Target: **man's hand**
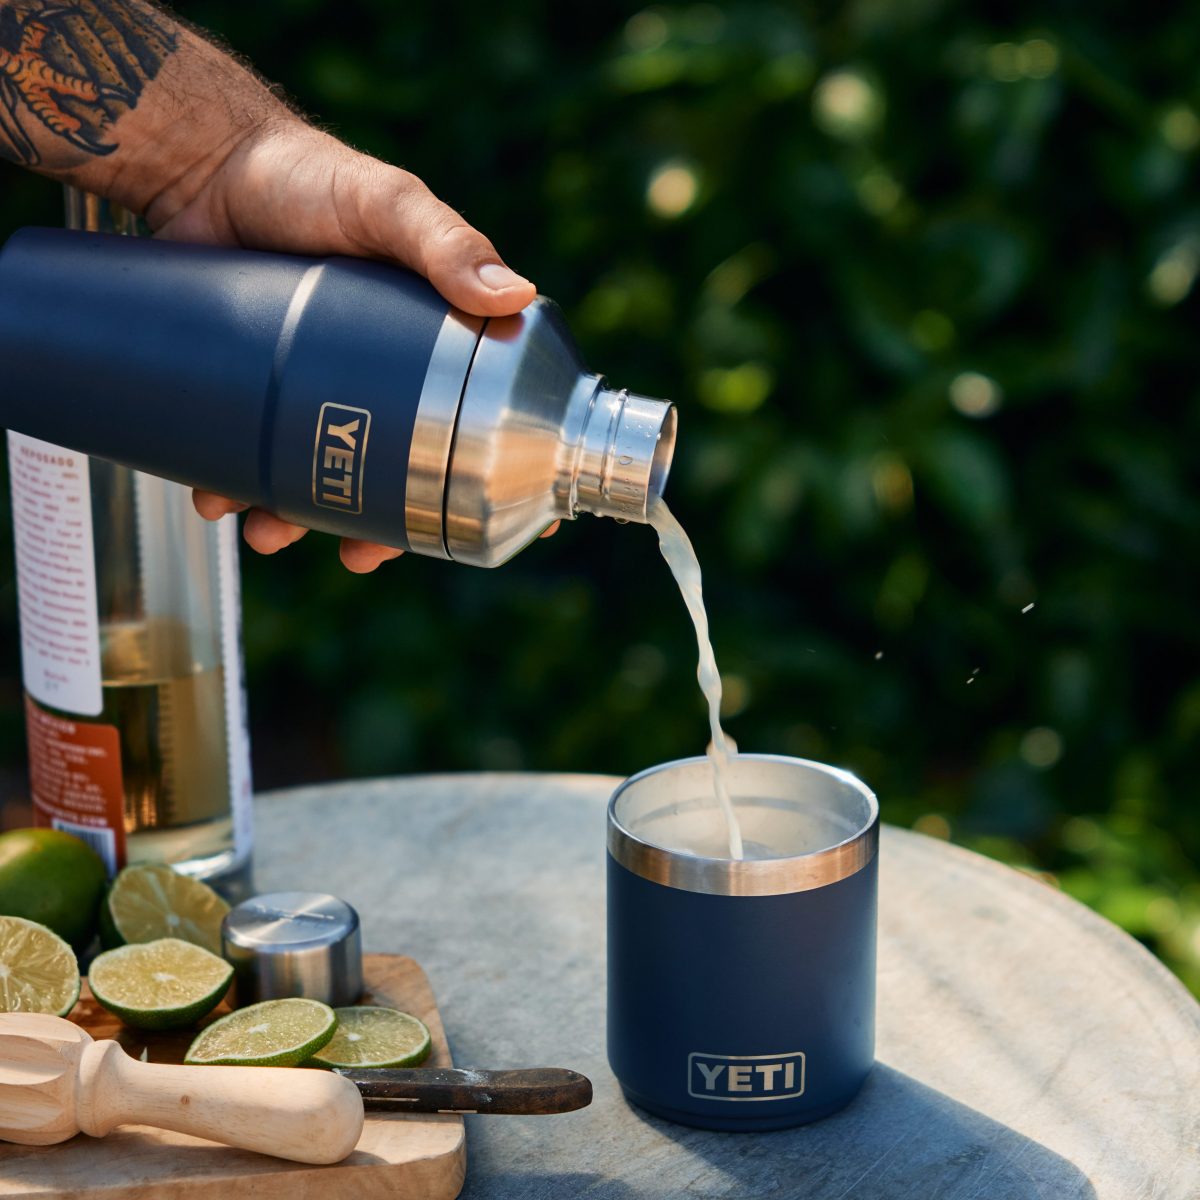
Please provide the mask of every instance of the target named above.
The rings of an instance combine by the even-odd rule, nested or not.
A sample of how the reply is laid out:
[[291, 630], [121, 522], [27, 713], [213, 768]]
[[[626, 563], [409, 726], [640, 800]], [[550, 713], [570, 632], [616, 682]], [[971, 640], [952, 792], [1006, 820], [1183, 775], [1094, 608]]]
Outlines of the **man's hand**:
[[[327, 135], [291, 118], [255, 131], [237, 145], [194, 195], [180, 207], [170, 189], [149, 203], [146, 216], [160, 236], [192, 242], [241, 245], [296, 253], [361, 255], [394, 260], [423, 274], [455, 307], [480, 315], [504, 315], [520, 311], [536, 295], [533, 285], [506, 267], [489, 241], [431, 193], [414, 175], [356, 153]], [[262, 510], [253, 510], [246, 518], [243, 535], [253, 548], [269, 555], [293, 543], [308, 531]], [[341, 560], [351, 571], [366, 572], [403, 553], [395, 548], [343, 538]], [[211, 493], [197, 492], [194, 499], [198, 513], [212, 520], [244, 507]]]
[[[0, 155], [116, 201], [145, 217], [159, 237], [316, 255], [361, 255], [400, 263], [424, 274], [450, 303], [473, 314], [493, 316], [517, 313], [533, 299], [535, 286], [507, 268], [490, 242], [432, 194], [417, 177], [355, 151], [301, 120], [247, 70], [192, 31], [143, 0], [73, 0], [69, 10], [55, 0], [0, 0]], [[306, 530], [256, 509], [245, 518], [244, 537], [258, 551], [272, 554], [302, 537]], [[342, 542], [341, 559], [350, 570], [363, 573], [402, 553], [398, 549], [347, 539]], [[195, 507], [211, 520], [244, 507], [209, 493], [196, 492]]]

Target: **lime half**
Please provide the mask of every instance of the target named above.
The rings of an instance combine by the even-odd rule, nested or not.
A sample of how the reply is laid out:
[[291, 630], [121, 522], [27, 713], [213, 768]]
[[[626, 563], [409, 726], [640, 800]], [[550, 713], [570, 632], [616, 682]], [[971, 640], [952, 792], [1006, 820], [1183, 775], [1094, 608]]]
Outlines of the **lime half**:
[[187, 1064], [210, 1064], [280, 1066], [296, 1065], [313, 1055], [330, 1041], [337, 1026], [337, 1017], [330, 1007], [318, 1001], [301, 998], [290, 998], [261, 1002], [236, 1011], [214, 1022], [199, 1034], [189, 1048], [185, 1060]]
[[145, 943], [164, 938], [180, 939], [202, 947], [216, 954], [221, 953], [221, 923], [230, 906], [206, 884], [179, 873], [164, 865], [137, 865], [126, 868], [117, 876], [101, 908], [101, 934], [106, 947], [129, 943]]
[[70, 946], [49, 928], [21, 917], [0, 916], [0, 1012], [30, 1012], [64, 1016], [74, 1007], [80, 992], [80, 978], [76, 958]]
[[338, 1025], [333, 1037], [326, 1046], [311, 1058], [305, 1065], [332, 1068], [374, 1068], [415, 1066], [427, 1058], [432, 1047], [429, 1029], [417, 1018], [405, 1012], [383, 1007], [347, 1007], [335, 1009]]
[[98, 1003], [131, 1026], [152, 1030], [174, 1029], [191, 1024], [215, 1008], [227, 991], [232, 975], [231, 964], [199, 947], [175, 938], [165, 938], [148, 943], [126, 945], [99, 955], [91, 964], [88, 977], [92, 993]]

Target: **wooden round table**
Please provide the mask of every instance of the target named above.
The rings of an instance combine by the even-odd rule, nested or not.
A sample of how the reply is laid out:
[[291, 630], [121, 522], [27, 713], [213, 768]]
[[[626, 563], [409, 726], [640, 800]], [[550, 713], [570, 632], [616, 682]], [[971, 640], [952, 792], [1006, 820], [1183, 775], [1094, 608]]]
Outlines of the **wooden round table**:
[[551, 1117], [469, 1117], [465, 1197], [491, 1200], [556, 1198], [711, 1197], [849, 1200], [1194, 1200], [1200, 1195], [1200, 1006], [1156, 960], [1127, 935], [1043, 883], [971, 853], [910, 832], [885, 827], [881, 845], [878, 1064], [859, 1097], [843, 1113], [807, 1127], [766, 1134], [723, 1134], [686, 1129], [646, 1116], [625, 1103], [605, 1060], [604, 908], [605, 804], [616, 781], [602, 777], [512, 774], [418, 777], [305, 788], [263, 795], [256, 804], [258, 890], [327, 890], [348, 899], [361, 914], [366, 950], [410, 954], [427, 969], [458, 1065], [485, 1067], [561, 1065], [581, 1070], [593, 1079], [596, 1099], [586, 1111]]

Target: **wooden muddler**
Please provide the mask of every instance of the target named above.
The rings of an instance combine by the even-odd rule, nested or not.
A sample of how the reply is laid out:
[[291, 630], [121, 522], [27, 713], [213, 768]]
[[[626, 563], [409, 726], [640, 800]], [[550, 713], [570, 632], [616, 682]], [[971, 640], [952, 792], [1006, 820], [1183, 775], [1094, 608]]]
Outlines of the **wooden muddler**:
[[149, 1125], [299, 1162], [322, 1164], [338, 1162], [354, 1150], [364, 1123], [363, 1103], [355, 1084], [330, 1072], [284, 1068], [187, 1066], [143, 1063], [129, 1057], [115, 1041], [94, 1041], [86, 1031], [63, 1018], [31, 1013], [0, 1013], [0, 1139], [27, 1145], [45, 1145], [65, 1141], [80, 1131], [99, 1138], [121, 1123]]

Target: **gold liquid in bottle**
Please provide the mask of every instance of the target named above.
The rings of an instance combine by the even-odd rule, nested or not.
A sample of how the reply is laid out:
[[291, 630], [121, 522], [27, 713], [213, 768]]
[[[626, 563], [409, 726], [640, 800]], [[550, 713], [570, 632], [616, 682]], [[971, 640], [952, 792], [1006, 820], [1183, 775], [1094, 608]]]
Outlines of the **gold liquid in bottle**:
[[219, 662], [194, 661], [188, 629], [177, 622], [163, 619], [112, 623], [101, 627], [103, 711], [99, 719], [119, 729], [128, 861], [210, 860], [231, 853], [234, 842], [227, 763], [224, 672]]

